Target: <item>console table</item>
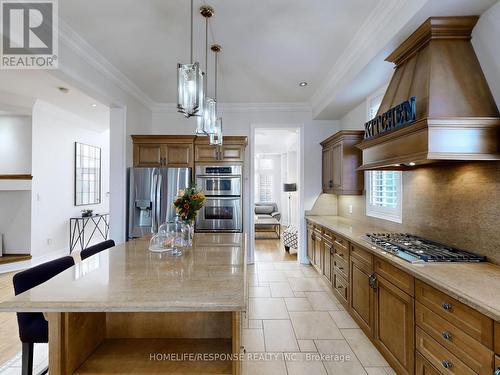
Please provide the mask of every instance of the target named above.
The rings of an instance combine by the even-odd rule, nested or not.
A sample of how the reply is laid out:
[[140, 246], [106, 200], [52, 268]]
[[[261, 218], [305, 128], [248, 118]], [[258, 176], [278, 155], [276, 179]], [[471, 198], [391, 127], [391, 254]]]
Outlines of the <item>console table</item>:
[[[76, 217], [70, 218], [70, 254], [79, 243], [81, 251], [87, 247], [94, 236], [102, 236], [103, 240], [107, 240], [109, 232], [109, 213], [97, 214], [86, 217]], [[90, 235], [86, 238], [86, 236], [90, 231]], [[100, 226], [102, 222], [102, 229]]]

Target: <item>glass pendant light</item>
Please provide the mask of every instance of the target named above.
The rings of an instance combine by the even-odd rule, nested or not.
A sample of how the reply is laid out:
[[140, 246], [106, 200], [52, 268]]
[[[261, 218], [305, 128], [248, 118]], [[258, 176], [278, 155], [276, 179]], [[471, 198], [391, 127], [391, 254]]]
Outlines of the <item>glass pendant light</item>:
[[218, 54], [222, 49], [220, 45], [215, 44], [211, 46], [211, 50], [215, 53], [215, 72], [214, 76], [215, 86], [214, 94], [215, 102], [215, 111], [214, 116], [215, 120], [213, 123], [213, 131], [209, 135], [210, 139], [209, 140], [210, 145], [222, 145], [223, 141], [222, 128], [222, 118], [217, 116], [217, 100], [218, 78]]
[[200, 8], [200, 12], [203, 17], [205, 17], [205, 71], [204, 99], [201, 110], [197, 119], [196, 134], [199, 135], [208, 135], [213, 134], [215, 130], [216, 112], [216, 101], [208, 96], [208, 25], [209, 20], [214, 14], [214, 9], [205, 5]]
[[178, 102], [177, 106], [178, 112], [182, 113], [185, 117], [189, 117], [197, 115], [203, 102], [203, 73], [202, 73], [198, 62], [193, 62], [193, 0], [191, 0], [191, 22], [190, 57], [190, 64], [177, 64], [177, 71], [178, 95]]

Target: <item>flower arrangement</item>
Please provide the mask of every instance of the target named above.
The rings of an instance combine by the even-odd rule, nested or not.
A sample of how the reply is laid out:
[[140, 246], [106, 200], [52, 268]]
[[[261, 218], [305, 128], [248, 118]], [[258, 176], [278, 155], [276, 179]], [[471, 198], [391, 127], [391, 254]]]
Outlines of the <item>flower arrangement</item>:
[[198, 211], [202, 208], [205, 203], [206, 199], [204, 193], [201, 191], [196, 189], [195, 185], [192, 185], [184, 190], [179, 191], [176, 199], [173, 204], [176, 209], [177, 213], [182, 221], [192, 221], [197, 217]]

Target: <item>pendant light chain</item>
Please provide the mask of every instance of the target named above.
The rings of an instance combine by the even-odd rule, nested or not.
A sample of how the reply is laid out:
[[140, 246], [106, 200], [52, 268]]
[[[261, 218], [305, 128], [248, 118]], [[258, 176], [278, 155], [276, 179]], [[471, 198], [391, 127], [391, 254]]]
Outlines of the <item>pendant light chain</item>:
[[209, 17], [205, 18], [206, 23], [205, 28], [205, 76], [206, 83], [205, 88], [205, 96], [209, 95], [208, 94], [208, 23]]
[[215, 72], [214, 77], [215, 81], [214, 96], [216, 112], [217, 114], [217, 98], [218, 80], [218, 52], [216, 52], [215, 55]]
[[193, 22], [194, 8], [194, 3], [193, 5], [194, 0], [191, 0], [191, 10], [190, 29], [190, 61], [192, 65], [193, 63], [193, 26], [194, 20]]

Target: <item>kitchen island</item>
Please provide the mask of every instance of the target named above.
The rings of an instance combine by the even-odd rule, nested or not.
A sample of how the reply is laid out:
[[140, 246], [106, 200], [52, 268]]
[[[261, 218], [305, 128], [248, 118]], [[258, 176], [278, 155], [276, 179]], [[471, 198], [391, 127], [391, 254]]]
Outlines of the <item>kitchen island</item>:
[[51, 374], [94, 374], [117, 373], [125, 374], [152, 373], [240, 373], [240, 362], [230, 360], [240, 353], [241, 317], [246, 308], [246, 238], [244, 234], [196, 234], [191, 248], [185, 249], [184, 256], [176, 257], [149, 252], [149, 239], [136, 239], [102, 252], [79, 263], [45, 283], [0, 304], [0, 311], [43, 312], [49, 321], [49, 368]]

